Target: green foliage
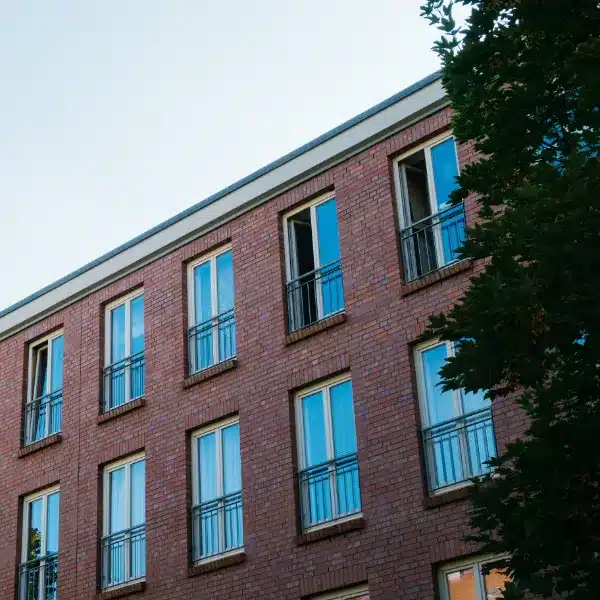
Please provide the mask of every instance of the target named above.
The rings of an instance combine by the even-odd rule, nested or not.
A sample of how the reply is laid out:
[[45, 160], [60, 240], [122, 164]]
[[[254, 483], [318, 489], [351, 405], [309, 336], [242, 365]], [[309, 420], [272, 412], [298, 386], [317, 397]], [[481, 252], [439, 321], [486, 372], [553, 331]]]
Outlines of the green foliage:
[[[422, 8], [423, 15], [444, 33], [435, 48], [443, 60], [444, 84], [455, 111], [453, 126], [458, 141], [473, 140], [482, 159], [463, 170], [452, 201], [460, 202], [473, 193], [478, 199], [481, 221], [470, 230], [460, 257], [486, 260], [486, 271], [473, 279], [464, 299], [447, 314], [433, 318], [427, 334], [464, 342], [442, 372], [446, 389], [486, 390], [491, 399], [510, 394], [524, 410], [531, 424], [524, 438], [509, 445], [503, 455], [494, 460], [495, 476], [478, 481], [472, 507], [473, 536], [487, 551], [510, 554], [507, 563], [516, 583], [504, 598], [518, 598], [524, 590], [549, 597], [556, 593], [575, 600], [598, 598], [600, 594], [600, 127], [600, 5], [597, 0], [429, 0]], [[455, 24], [452, 7], [458, 4], [471, 8], [471, 15], [464, 27]]]

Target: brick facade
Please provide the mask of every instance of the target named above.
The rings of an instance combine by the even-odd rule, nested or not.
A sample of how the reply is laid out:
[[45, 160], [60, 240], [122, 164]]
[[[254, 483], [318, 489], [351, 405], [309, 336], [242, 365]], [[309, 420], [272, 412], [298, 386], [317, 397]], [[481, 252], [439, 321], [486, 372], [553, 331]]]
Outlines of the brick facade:
[[[0, 598], [14, 599], [19, 559], [21, 497], [51, 484], [61, 484], [59, 599], [90, 600], [98, 596], [98, 542], [101, 531], [101, 466], [141, 449], [146, 456], [147, 577], [131, 597], [147, 599], [300, 599], [339, 587], [368, 582], [371, 600], [434, 600], [436, 564], [466, 555], [475, 549], [464, 543], [467, 504], [462, 493], [428, 504], [419, 441], [419, 416], [411, 346], [432, 314], [446, 310], [458, 299], [477, 265], [448, 271], [445, 277], [408, 289], [403, 282], [391, 159], [414, 145], [449, 128], [450, 110], [445, 108], [206, 235], [94, 293], [0, 343]], [[352, 374], [364, 519], [354, 527], [339, 527], [318, 540], [299, 537], [292, 402], [293, 390], [344, 370]], [[282, 230], [282, 212], [327, 190], [336, 190], [347, 317], [305, 337], [286, 335]], [[237, 413], [240, 424], [244, 509], [245, 556], [213, 570], [190, 569], [190, 430]], [[237, 332], [237, 361], [210, 377], [186, 379], [186, 262], [227, 241], [233, 246]], [[103, 316], [106, 303], [142, 285], [145, 294], [146, 392], [143, 404], [99, 422], [100, 375], [103, 364]], [[53, 443], [20, 456], [28, 342], [61, 326], [64, 330], [63, 435]], [[493, 405], [498, 446], [519, 431], [520, 420], [508, 402]], [[468, 144], [458, 151], [462, 165], [473, 159], [473, 148]], [[472, 220], [474, 207], [467, 203], [467, 221]]]

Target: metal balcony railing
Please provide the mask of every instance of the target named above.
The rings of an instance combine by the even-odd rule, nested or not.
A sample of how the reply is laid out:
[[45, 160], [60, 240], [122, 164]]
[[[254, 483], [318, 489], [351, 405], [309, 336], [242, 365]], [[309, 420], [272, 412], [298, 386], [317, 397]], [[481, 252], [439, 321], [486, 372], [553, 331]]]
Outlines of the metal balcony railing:
[[423, 430], [423, 440], [426, 458], [429, 488], [432, 491], [466, 481], [472, 478], [489, 472], [490, 468], [485, 462], [496, 455], [496, 448], [493, 422], [490, 407], [467, 415], [457, 419], [449, 420]]
[[241, 491], [194, 506], [192, 510], [192, 535], [193, 561], [199, 561], [214, 557], [243, 547], [243, 513]]
[[145, 352], [141, 351], [122, 360], [114, 363], [106, 367], [103, 372], [104, 386], [104, 394], [103, 399], [102, 412], [106, 412], [143, 396], [145, 392]]
[[26, 404], [24, 418], [24, 445], [28, 445], [38, 441], [61, 431], [62, 421], [62, 390], [56, 390], [32, 401]]
[[344, 306], [342, 271], [340, 261], [336, 261], [325, 266], [305, 274], [291, 281], [287, 285], [288, 317], [288, 327], [290, 333], [308, 326], [342, 310]]
[[234, 308], [188, 329], [188, 343], [189, 371], [190, 375], [236, 356], [236, 340], [235, 317]]
[[146, 536], [145, 523], [133, 528], [125, 530], [103, 537], [101, 541], [101, 587], [104, 589], [144, 578], [146, 573]]
[[415, 222], [401, 231], [401, 242], [405, 272], [406, 281], [414, 280], [443, 267], [458, 259], [457, 250], [463, 242], [465, 237], [465, 223], [464, 206], [454, 206]]
[[306, 529], [356, 513], [361, 511], [360, 489], [358, 463], [356, 454], [352, 454], [316, 465], [299, 472], [299, 484], [302, 528]]
[[19, 600], [56, 600], [57, 596], [58, 564], [58, 554], [52, 554], [41, 558], [29, 561], [20, 565], [19, 572]]

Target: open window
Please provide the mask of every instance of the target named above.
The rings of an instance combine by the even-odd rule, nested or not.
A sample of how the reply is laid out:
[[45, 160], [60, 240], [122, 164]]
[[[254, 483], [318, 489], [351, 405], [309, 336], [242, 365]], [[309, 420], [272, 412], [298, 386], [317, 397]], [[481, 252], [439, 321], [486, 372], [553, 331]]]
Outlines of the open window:
[[462, 206], [450, 206], [450, 194], [457, 187], [458, 165], [455, 141], [453, 137], [446, 136], [410, 152], [395, 160], [396, 183], [399, 211], [403, 260], [405, 268], [405, 276], [408, 281], [419, 278], [452, 262], [457, 259], [457, 250], [464, 240], [465, 234], [464, 210]]
[[31, 444], [61, 431], [62, 419], [63, 356], [63, 332], [57, 332], [31, 345], [29, 351], [29, 365], [28, 392], [24, 418], [24, 445]]
[[343, 310], [344, 306], [340, 249], [336, 202], [334, 195], [327, 195], [299, 208], [284, 217], [288, 310], [288, 327], [290, 332], [306, 327], [326, 317]]

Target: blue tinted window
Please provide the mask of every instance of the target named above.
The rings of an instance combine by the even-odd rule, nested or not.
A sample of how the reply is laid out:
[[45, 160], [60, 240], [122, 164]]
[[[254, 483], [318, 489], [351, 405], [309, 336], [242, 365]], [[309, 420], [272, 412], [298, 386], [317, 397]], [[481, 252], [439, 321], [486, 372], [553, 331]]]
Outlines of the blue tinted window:
[[441, 380], [439, 372], [441, 368], [445, 363], [447, 358], [446, 344], [440, 344], [422, 352], [423, 373], [426, 390], [427, 406], [430, 426], [456, 417], [453, 401], [452, 392], [443, 392], [439, 384]]
[[131, 355], [135, 354], [144, 350], [144, 296], [135, 297], [131, 302], [130, 310], [131, 328]]
[[196, 325], [212, 318], [211, 278], [211, 273], [210, 262], [206, 262], [194, 268], [194, 279], [195, 311], [195, 319]]
[[220, 314], [234, 308], [234, 294], [233, 271], [232, 252], [228, 251], [218, 256], [216, 260], [217, 276], [218, 314]]
[[324, 414], [324, 410], [322, 392], [319, 391], [303, 398], [302, 403], [303, 430], [305, 454], [305, 466], [308, 467], [327, 461], [327, 453]]
[[330, 389], [331, 407], [333, 431], [333, 437], [335, 456], [338, 457], [356, 452], [356, 437], [352, 395], [352, 385], [350, 381], [347, 381], [334, 386]]
[[145, 523], [145, 459], [131, 464], [131, 496], [130, 500], [131, 504], [131, 522], [130, 526], [133, 527]]
[[222, 431], [222, 442], [223, 480], [223, 494], [227, 495], [237, 491], [241, 490], [241, 473], [240, 450], [239, 425], [238, 423], [225, 427]]
[[216, 462], [216, 434], [215, 432], [201, 436], [198, 441], [199, 474], [200, 498], [201, 503], [218, 497]]
[[319, 262], [321, 266], [340, 260], [340, 250], [338, 224], [336, 206], [336, 200], [333, 198], [316, 207], [317, 227], [317, 231], [319, 251]]
[[53, 339], [51, 343], [52, 344], [51, 353], [51, 384], [50, 391], [52, 392], [62, 389], [63, 383], [63, 336], [58, 337]]
[[55, 492], [47, 497], [47, 513], [46, 536], [46, 554], [58, 552], [59, 542], [59, 511], [60, 497], [59, 492]]
[[111, 322], [111, 363], [115, 363], [125, 358], [125, 305], [123, 304], [111, 310], [110, 314]]
[[438, 210], [442, 210], [449, 201], [449, 196], [452, 191], [457, 188], [456, 177], [458, 173], [455, 143], [453, 138], [450, 138], [431, 148], [431, 153], [434, 181], [438, 207]]

